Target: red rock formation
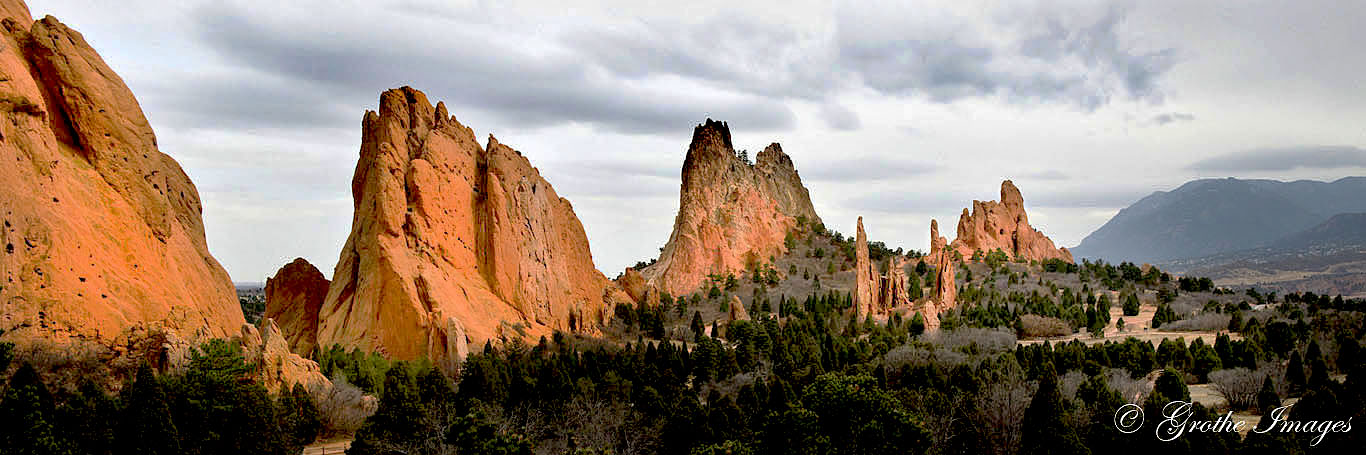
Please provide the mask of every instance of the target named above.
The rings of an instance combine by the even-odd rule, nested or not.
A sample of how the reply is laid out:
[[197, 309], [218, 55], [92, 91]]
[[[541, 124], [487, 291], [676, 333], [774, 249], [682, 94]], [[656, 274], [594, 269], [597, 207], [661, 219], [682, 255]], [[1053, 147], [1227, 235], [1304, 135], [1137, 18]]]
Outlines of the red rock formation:
[[330, 388], [332, 384], [322, 373], [318, 364], [300, 357], [292, 352], [284, 335], [272, 319], [266, 318], [261, 321], [261, 328], [244, 323], [237, 341], [242, 344], [245, 360], [258, 368], [254, 373], [254, 378], [268, 390], [274, 392], [291, 389], [294, 384], [302, 384], [308, 390], [316, 393]]
[[490, 137], [486, 148], [479, 145], [472, 130], [458, 123], [439, 102], [434, 108], [422, 92], [408, 87], [383, 92], [378, 111], [365, 113], [360, 154], [352, 186], [355, 209], [352, 231], [340, 256], [327, 297], [319, 315], [318, 342], [376, 350], [398, 359], [431, 358], [451, 369], [465, 355], [467, 343], [482, 345], [485, 341], [545, 335], [557, 330], [594, 334], [604, 319], [604, 300], [628, 298], [594, 267], [584, 231], [569, 202], [559, 197], [524, 156]]
[[885, 273], [880, 272], [870, 258], [866, 234], [861, 217], [859, 217], [855, 237], [855, 282], [853, 287], [854, 308], [860, 316], [871, 314], [885, 315], [894, 307], [910, 303], [907, 278], [904, 269], [905, 262], [900, 258], [888, 258], [884, 264]]
[[729, 321], [747, 321], [751, 319], [743, 303], [739, 297], [732, 295], [731, 300], [728, 306], [728, 313]]
[[318, 314], [327, 295], [330, 283], [319, 270], [303, 258], [298, 258], [284, 266], [272, 277], [267, 279], [264, 291], [266, 300], [265, 318], [275, 320], [288, 342], [289, 350], [302, 356], [308, 356], [317, 345]]
[[986, 253], [1000, 249], [1013, 258], [1017, 257], [1027, 260], [1061, 259], [1070, 263], [1074, 261], [1067, 248], [1059, 248], [1042, 233], [1029, 225], [1021, 193], [1009, 179], [1001, 184], [1001, 201], [974, 201], [971, 213], [965, 208], [960, 217], [957, 229], [957, 237], [951, 246], [965, 258], [971, 258], [976, 251]]
[[768, 262], [770, 258], [785, 254], [784, 238], [801, 217], [814, 225], [821, 222], [789, 156], [774, 142], [758, 154], [753, 165], [740, 159], [733, 148], [728, 125], [708, 119], [705, 123], [696, 127], [683, 165], [680, 192], [680, 206], [672, 233], [657, 262], [643, 271], [647, 281], [662, 291], [675, 295], [691, 293], [699, 288], [709, 274], [723, 274], [745, 270], [748, 265]]
[[640, 302], [646, 302], [651, 289], [647, 284], [644, 278], [638, 270], [627, 267], [621, 276], [614, 281], [633, 301]]
[[230, 336], [245, 322], [229, 276], [210, 254], [206, 245], [198, 191], [174, 159], [157, 150], [157, 141], [133, 94], [81, 35], [50, 16], [34, 22], [22, 1], [0, 0], [0, 118], [0, 187], [4, 188], [0, 201], [0, 247], [0, 327], [11, 340], [91, 341], [109, 346], [141, 345], [137, 341], [164, 331], [164, 337], [187, 340]]
[[884, 308], [892, 308], [910, 303], [908, 284], [909, 280], [904, 269], [905, 263], [902, 258], [889, 258], [886, 263], [887, 272], [881, 277], [880, 286], [882, 293], [878, 303]]
[[869, 252], [867, 246], [867, 239], [863, 224], [862, 217], [858, 217], [855, 244], [855, 279], [853, 299], [854, 309], [858, 315], [866, 315], [878, 310], [879, 304], [878, 300], [881, 294], [880, 285], [880, 275], [870, 260]]
[[947, 239], [939, 235], [936, 219], [932, 220], [930, 237], [931, 245], [931, 253], [927, 258], [935, 268], [935, 276], [934, 283], [935, 295], [930, 308], [926, 310], [927, 328], [929, 324], [930, 313], [934, 314], [935, 327], [937, 328], [937, 312], [951, 308], [956, 305], [956, 269], [954, 259], [948, 247]]

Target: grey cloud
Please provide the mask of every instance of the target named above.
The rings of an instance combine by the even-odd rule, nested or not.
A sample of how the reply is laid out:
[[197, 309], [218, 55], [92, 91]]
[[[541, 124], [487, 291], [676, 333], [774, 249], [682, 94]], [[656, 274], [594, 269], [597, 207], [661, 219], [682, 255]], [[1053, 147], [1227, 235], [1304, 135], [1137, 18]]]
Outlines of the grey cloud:
[[360, 113], [356, 105], [347, 105], [339, 100], [344, 98], [321, 91], [309, 91], [265, 75], [241, 68], [225, 68], [220, 71], [201, 74], [183, 74], [173, 80], [157, 81], [158, 85], [144, 97], [146, 103], [157, 111], [173, 114], [165, 116], [165, 123], [171, 126], [194, 129], [207, 128], [232, 130], [253, 129], [286, 130], [301, 128], [351, 126], [359, 123]]
[[1153, 116], [1148, 123], [1154, 125], [1160, 126], [1180, 122], [1187, 122], [1192, 121], [1196, 118], [1192, 114], [1177, 112], [1172, 112], [1168, 113], [1164, 113]]
[[842, 105], [834, 103], [827, 103], [821, 106], [820, 115], [829, 127], [836, 130], [847, 131], [857, 130], [861, 127], [861, 123], [858, 114], [850, 109]]
[[1152, 192], [1152, 188], [1130, 187], [1119, 187], [1106, 186], [1102, 187], [1062, 188], [1038, 188], [1029, 190], [1024, 194], [1026, 205], [1037, 207], [1070, 208], [1115, 208], [1126, 207]]
[[[854, 210], [881, 213], [954, 213], [971, 207], [973, 199], [981, 199], [981, 195], [974, 193], [950, 193], [933, 191], [919, 192], [911, 190], [888, 193], [873, 193], [852, 197], [844, 201], [844, 206]], [[1028, 207], [1069, 208], [1118, 208], [1127, 206], [1153, 191], [1147, 188], [1052, 188], [1032, 187], [1025, 190], [1025, 202]]]
[[1316, 169], [1327, 169], [1357, 167], [1366, 167], [1366, 150], [1352, 146], [1340, 146], [1312, 145], [1257, 149], [1230, 153], [1198, 161], [1188, 166], [1189, 170], [1204, 171], [1285, 171], [1299, 168]]
[[803, 166], [800, 170], [802, 178], [811, 180], [838, 182], [843, 183], [894, 180], [926, 175], [938, 171], [939, 167], [935, 164], [894, 160], [877, 157], [847, 159], [824, 163], [815, 163]]
[[1164, 99], [1157, 82], [1177, 62], [1174, 48], [1140, 53], [1121, 43], [1117, 30], [1128, 9], [1111, 6], [1095, 22], [1077, 25], [1063, 23], [1059, 11], [1045, 9], [1029, 14], [1008, 14], [998, 30], [1009, 35], [1003, 44], [980, 37], [989, 30], [975, 29], [967, 24], [949, 23], [926, 28], [917, 24], [895, 24], [881, 29], [862, 26], [867, 22], [887, 21], [885, 17], [870, 18], [863, 15], [888, 13], [861, 8], [845, 8], [838, 18], [839, 63], [852, 69], [867, 86], [884, 93], [925, 97], [933, 101], [948, 103], [964, 98], [997, 95], [1016, 103], [1045, 102], [1068, 103], [1090, 112], [1110, 102], [1112, 93], [1120, 93], [1132, 99], [1158, 104]]
[[622, 82], [600, 71], [573, 52], [534, 53], [506, 40], [490, 39], [490, 30], [447, 28], [442, 40], [403, 44], [402, 37], [312, 36], [306, 31], [296, 31], [288, 25], [249, 18], [244, 12], [220, 6], [200, 8], [196, 16], [203, 41], [216, 51], [240, 64], [297, 80], [304, 87], [338, 87], [374, 96], [380, 90], [401, 85], [415, 85], [434, 98], [487, 111], [514, 125], [532, 127], [581, 122], [624, 133], [684, 132], [690, 123], [707, 116], [727, 118], [757, 130], [788, 128], [794, 123], [794, 115], [786, 105], [769, 98], [741, 93], [724, 96], [691, 96]]
[[1035, 172], [1022, 174], [1022, 177], [1035, 180], [1056, 181], [1069, 180], [1070, 176], [1058, 170], [1044, 170]]

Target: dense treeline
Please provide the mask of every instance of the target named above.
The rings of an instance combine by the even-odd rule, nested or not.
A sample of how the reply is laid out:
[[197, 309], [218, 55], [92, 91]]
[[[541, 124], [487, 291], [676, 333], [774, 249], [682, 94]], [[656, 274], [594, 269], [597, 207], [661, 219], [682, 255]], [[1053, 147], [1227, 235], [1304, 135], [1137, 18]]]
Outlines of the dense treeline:
[[[556, 334], [535, 344], [486, 345], [466, 359], [457, 378], [448, 378], [428, 362], [391, 362], [377, 355], [335, 346], [312, 353], [327, 376], [380, 398], [379, 409], [359, 426], [350, 454], [571, 454], [588, 453], [736, 454], [755, 453], [854, 454], [899, 453], [1150, 453], [1158, 450], [1185, 453], [1330, 453], [1361, 445], [1354, 433], [1332, 433], [1311, 449], [1312, 434], [1191, 434], [1170, 442], [1157, 441], [1153, 429], [1167, 401], [1191, 399], [1188, 384], [1210, 384], [1228, 400], [1228, 410], [1194, 406], [1191, 419], [1208, 420], [1227, 410], [1268, 415], [1287, 399], [1298, 398], [1289, 418], [1331, 420], [1360, 417], [1366, 405], [1361, 342], [1366, 323], [1362, 302], [1309, 294], [1246, 295], [1258, 305], [1211, 302], [1200, 310], [1229, 317], [1215, 341], [1167, 339], [1156, 345], [1133, 338], [1118, 341], [1017, 344], [1024, 316], [1050, 317], [1087, 330], [1107, 326], [1110, 306], [1136, 303], [1137, 285], [1150, 278], [1161, 287], [1163, 274], [1126, 266], [1085, 264], [1053, 273], [1088, 274], [1092, 284], [1118, 278], [1117, 302], [1083, 284], [1079, 290], [1042, 282], [1031, 292], [1001, 292], [985, 286], [964, 286], [962, 308], [941, 314], [942, 330], [925, 334], [923, 315], [895, 315], [884, 322], [855, 317], [848, 293], [829, 291], [804, 297], [763, 296], [752, 303], [751, 320], [704, 324], [695, 308], [711, 300], [662, 296], [659, 304], [616, 307], [616, 318], [641, 330], [626, 344]], [[234, 343], [214, 340], [198, 349], [185, 369], [157, 375], [145, 366], [113, 395], [91, 381], [74, 387], [47, 384], [33, 367], [19, 364], [0, 397], [0, 445], [9, 453], [271, 453], [295, 453], [319, 434], [319, 415], [311, 395], [298, 387], [274, 395], [249, 379], [253, 370]], [[1150, 418], [1143, 430], [1129, 434], [1115, 430], [1114, 412], [1126, 403], [1139, 404]], [[689, 340], [664, 340], [655, 333], [661, 323], [691, 317]], [[12, 346], [0, 343], [0, 371], [9, 371]], [[1202, 283], [1175, 281], [1180, 293], [1204, 292]], [[1175, 312], [1158, 299], [1161, 319]]]
[[[824, 294], [799, 302], [785, 298], [777, 313], [724, 325], [688, 344], [643, 340], [618, 346], [559, 335], [532, 346], [514, 343], [500, 349], [489, 346], [467, 358], [454, 392], [437, 375], [423, 380], [392, 370], [386, 383], [408, 384], [403, 392], [386, 391], [381, 410], [367, 425], [387, 429], [360, 434], [354, 453], [384, 453], [384, 448], [403, 447], [427, 454], [417, 447], [456, 447], [455, 433], [485, 431], [496, 442], [488, 452], [457, 447], [458, 453], [654, 453], [675, 454], [752, 453], [1148, 453], [1158, 450], [1186, 453], [1296, 453], [1306, 451], [1314, 434], [1266, 434], [1242, 440], [1236, 433], [1195, 433], [1167, 443], [1154, 438], [1152, 417], [1144, 430], [1126, 435], [1115, 430], [1113, 415], [1121, 405], [1134, 401], [1155, 417], [1169, 400], [1190, 400], [1187, 383], [1201, 383], [1220, 375], [1255, 379], [1253, 394], [1259, 412], [1267, 413], [1285, 398], [1302, 397], [1289, 417], [1343, 420], [1363, 413], [1359, 340], [1363, 334], [1361, 302], [1344, 302], [1338, 309], [1288, 303], [1269, 313], [1250, 316], [1235, 338], [1223, 333], [1214, 342], [1165, 340], [1158, 346], [1132, 338], [1122, 342], [1019, 345], [1010, 330], [961, 327], [915, 338], [915, 324], [894, 317], [885, 324], [851, 318], [845, 295]], [[1351, 433], [1329, 435], [1311, 451], [1329, 453], [1358, 443]], [[1215, 411], [1196, 404], [1191, 419], [1214, 420]], [[1346, 383], [1333, 378], [1347, 373]]]
[[[299, 386], [273, 394], [249, 378], [253, 367], [245, 362], [238, 344], [215, 339], [195, 351], [184, 371], [157, 376], [146, 364], [115, 394], [110, 394], [92, 378], [87, 378], [73, 390], [48, 386], [33, 365], [22, 363], [11, 377], [0, 400], [0, 447], [6, 455], [183, 454], [211, 455], [216, 454], [297, 454], [317, 437], [321, 425], [316, 407], [308, 392]], [[9, 368], [11, 345], [0, 343], [0, 372]]]

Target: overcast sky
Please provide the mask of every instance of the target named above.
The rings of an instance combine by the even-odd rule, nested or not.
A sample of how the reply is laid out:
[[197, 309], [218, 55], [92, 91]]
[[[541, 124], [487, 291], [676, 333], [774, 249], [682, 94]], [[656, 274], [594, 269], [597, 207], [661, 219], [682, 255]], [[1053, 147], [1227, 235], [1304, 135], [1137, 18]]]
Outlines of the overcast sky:
[[708, 117], [729, 121], [736, 147], [757, 151], [776, 141], [792, 156], [826, 225], [849, 234], [861, 214], [871, 238], [907, 248], [926, 249], [931, 217], [952, 231], [959, 211], [974, 199], [997, 199], [1000, 180], [1011, 177], [1022, 190], [1033, 223], [1061, 245], [1074, 246], [1121, 208], [1154, 191], [1171, 189], [1195, 177], [1229, 177], [1330, 180], [1366, 171], [1366, 1], [1300, 1], [982, 2], [783, 2], [766, 6], [733, 1], [615, 2], [566, 9], [567, 2], [256, 2], [32, 0], [29, 8], [38, 17], [51, 14], [80, 31], [132, 88], [158, 135], [160, 147], [183, 165], [201, 192], [210, 249], [237, 282], [262, 281], [290, 259], [303, 256], [330, 276], [351, 225], [350, 181], [358, 153], [361, 117], [387, 88], [409, 85], [425, 91], [483, 139], [489, 133], [528, 156], [560, 193], [572, 202], [587, 231], [596, 263], [610, 277], [633, 262], [654, 257], [669, 235], [678, 202], [679, 171], [693, 126]]

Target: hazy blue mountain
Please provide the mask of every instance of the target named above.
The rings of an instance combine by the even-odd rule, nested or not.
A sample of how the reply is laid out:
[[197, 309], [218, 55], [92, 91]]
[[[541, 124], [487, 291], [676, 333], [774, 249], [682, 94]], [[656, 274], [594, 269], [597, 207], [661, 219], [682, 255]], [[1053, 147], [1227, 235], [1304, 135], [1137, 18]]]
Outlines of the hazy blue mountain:
[[1074, 256], [1116, 262], [1124, 260], [1141, 263], [1155, 263], [1207, 256], [1256, 248], [1318, 225], [1339, 213], [1366, 212], [1366, 177], [1350, 177], [1331, 182], [1307, 181], [1282, 182], [1271, 180], [1207, 179], [1191, 181], [1171, 191], [1155, 192], [1121, 211], [1071, 250]]

